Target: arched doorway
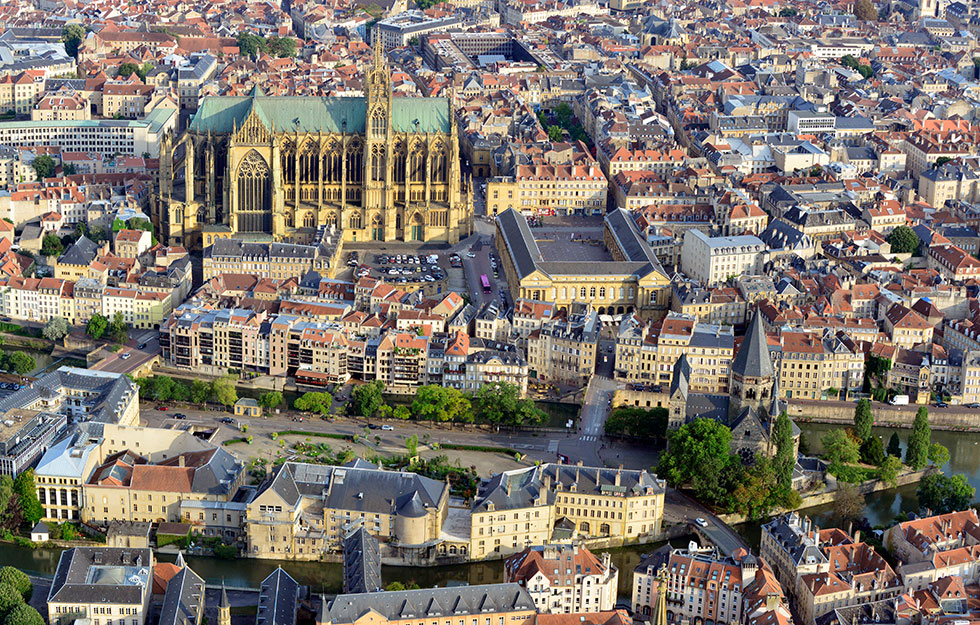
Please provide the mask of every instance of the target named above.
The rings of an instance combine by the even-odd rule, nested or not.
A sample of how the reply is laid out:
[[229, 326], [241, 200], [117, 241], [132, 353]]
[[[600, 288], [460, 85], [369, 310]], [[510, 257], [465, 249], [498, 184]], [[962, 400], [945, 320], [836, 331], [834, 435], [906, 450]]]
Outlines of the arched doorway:
[[610, 535], [610, 528], [609, 524], [604, 523], [600, 525], [600, 536], [606, 536]]
[[579, 532], [584, 535], [589, 535], [590, 531], [589, 523], [587, 522], [582, 522], [579, 526]]
[[377, 241], [384, 241], [384, 232], [382, 219], [380, 214], [375, 214], [372, 219], [371, 232], [371, 239]]
[[410, 226], [410, 233], [409, 240], [414, 241], [424, 241], [424, 225], [423, 220], [420, 214], [416, 213], [412, 218]]

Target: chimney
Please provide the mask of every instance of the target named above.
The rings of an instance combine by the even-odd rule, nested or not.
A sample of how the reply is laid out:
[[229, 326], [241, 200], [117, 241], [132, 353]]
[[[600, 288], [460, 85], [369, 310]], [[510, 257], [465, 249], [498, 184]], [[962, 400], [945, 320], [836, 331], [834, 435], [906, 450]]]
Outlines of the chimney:
[[504, 482], [505, 492], [508, 497], [510, 496], [511, 492], [511, 485], [509, 479], [505, 479]]
[[861, 541], [861, 531], [859, 530], [855, 530], [853, 538], [853, 542], [856, 543], [860, 543]]
[[185, 457], [182, 453], [178, 458], [178, 466], [182, 468], [185, 467]]
[[615, 476], [615, 480], [614, 485], [618, 487], [619, 486], [621, 485], [621, 481], [622, 465], [620, 465], [620, 468], [616, 471]]

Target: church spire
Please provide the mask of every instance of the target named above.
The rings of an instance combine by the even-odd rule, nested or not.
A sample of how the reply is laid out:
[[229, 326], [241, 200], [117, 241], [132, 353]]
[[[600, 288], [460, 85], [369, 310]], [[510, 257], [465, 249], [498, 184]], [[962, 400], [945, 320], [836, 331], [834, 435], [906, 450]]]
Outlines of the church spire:
[[774, 372], [765, 332], [763, 328], [760, 311], [756, 310], [744, 339], [732, 364], [732, 372], [746, 378], [764, 378], [773, 376]]

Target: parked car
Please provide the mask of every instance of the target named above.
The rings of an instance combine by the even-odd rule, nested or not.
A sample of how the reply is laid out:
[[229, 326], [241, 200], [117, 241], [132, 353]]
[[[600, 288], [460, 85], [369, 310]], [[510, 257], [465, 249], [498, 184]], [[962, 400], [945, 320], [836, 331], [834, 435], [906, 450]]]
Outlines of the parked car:
[[156, 408], [157, 411], [167, 412], [168, 408], [167, 406], [158, 405]]
[[936, 402], [933, 407], [942, 408], [946, 408], [948, 407], [948, 403], [944, 402]]
[[175, 413], [171, 416], [176, 419], [186, 419], [188, 415], [181, 413]]
[[222, 417], [220, 420], [221, 423], [228, 424], [235, 424], [235, 420], [233, 418], [229, 417]]
[[698, 526], [703, 527], [707, 527], [708, 525], [707, 521], [703, 518], [699, 517], [695, 519], [695, 522]]
[[382, 425], [381, 428], [384, 431], [394, 431], [394, 427], [390, 425]]
[[125, 360], [131, 357], [133, 355], [129, 352], [126, 352], [119, 357], [124, 360]]
[[382, 427], [381, 426], [374, 424], [368, 424], [368, 426], [367, 427], [372, 430], [380, 429]]

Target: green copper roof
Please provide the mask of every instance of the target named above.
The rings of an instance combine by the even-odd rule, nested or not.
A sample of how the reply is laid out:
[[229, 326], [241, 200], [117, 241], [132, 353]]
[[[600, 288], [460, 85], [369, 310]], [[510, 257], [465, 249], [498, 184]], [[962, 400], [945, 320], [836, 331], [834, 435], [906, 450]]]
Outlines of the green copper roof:
[[[241, 125], [253, 109], [268, 128], [286, 132], [341, 132], [346, 125], [346, 132], [361, 133], [365, 132], [366, 99], [362, 97], [261, 96], [256, 95], [235, 97], [207, 96], [190, 123], [190, 131], [203, 133], [209, 131], [216, 134], [228, 134]], [[392, 129], [396, 132], [450, 132], [448, 100], [443, 98], [399, 98], [392, 98]]]

